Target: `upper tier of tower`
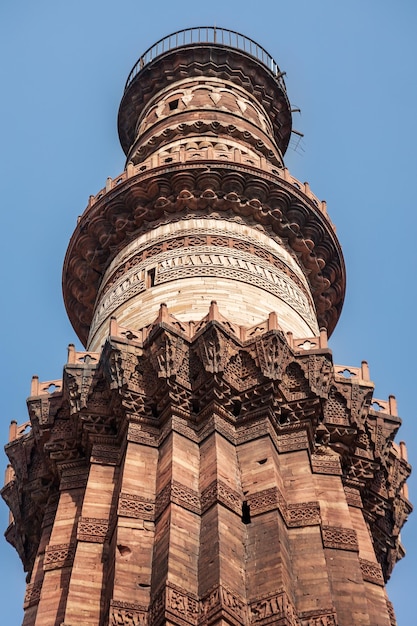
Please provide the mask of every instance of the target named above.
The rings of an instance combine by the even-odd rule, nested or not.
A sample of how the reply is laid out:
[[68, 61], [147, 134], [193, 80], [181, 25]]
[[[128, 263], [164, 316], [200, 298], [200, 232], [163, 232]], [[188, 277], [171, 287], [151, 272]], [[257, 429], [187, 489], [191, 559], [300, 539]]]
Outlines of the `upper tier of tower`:
[[158, 41], [141, 56], [132, 69], [127, 80], [119, 111], [118, 124], [120, 141], [128, 161], [136, 162], [144, 155], [154, 151], [159, 144], [170, 138], [195, 134], [196, 127], [200, 126], [200, 130], [217, 121], [216, 136], [230, 136], [230, 130], [234, 125], [236, 135], [243, 135], [246, 143], [280, 164], [289, 142], [292, 123], [290, 106], [282, 73], [273, 58], [256, 42], [236, 32], [215, 27], [199, 27], [176, 32]]
[[159, 41], [138, 60], [128, 78], [119, 111], [119, 136], [127, 158], [125, 172], [108, 182], [104, 190], [91, 199], [72, 236], [64, 263], [63, 286], [65, 304], [72, 324], [83, 344], [97, 351], [107, 336], [110, 318], [115, 317], [120, 324], [134, 330], [152, 323], [162, 302], [168, 305], [173, 315], [184, 322], [200, 319], [214, 299], [230, 322], [250, 327], [276, 311], [281, 329], [298, 337], [316, 336], [323, 326], [330, 335], [340, 315], [345, 291], [345, 272], [342, 252], [324, 204], [312, 194], [307, 183], [298, 183], [284, 166], [283, 158], [291, 133], [291, 109], [281, 71], [270, 55], [256, 43], [234, 32], [216, 28], [198, 28], [176, 33]]

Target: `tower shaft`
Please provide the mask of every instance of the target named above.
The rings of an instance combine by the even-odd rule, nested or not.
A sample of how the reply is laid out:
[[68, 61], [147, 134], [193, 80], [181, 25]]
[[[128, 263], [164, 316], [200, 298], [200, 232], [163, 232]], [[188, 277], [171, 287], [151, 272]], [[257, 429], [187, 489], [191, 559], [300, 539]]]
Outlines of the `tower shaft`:
[[335, 366], [327, 342], [341, 312], [345, 287], [344, 259], [325, 205], [287, 171], [282, 160], [291, 134], [291, 110], [279, 67], [260, 45], [232, 31], [206, 28], [183, 31], [158, 42], [140, 58], [129, 77], [119, 111], [119, 134], [127, 159], [125, 171], [89, 201], [70, 242], [64, 265], [63, 291], [69, 317], [86, 351], [70, 348], [62, 379], [40, 383], [35, 377], [28, 403], [30, 422], [18, 428], [14, 423], [6, 450], [11, 464], [2, 493], [13, 514], [6, 536], [21, 556], [28, 578], [23, 626], [207, 626], [222, 624], [233, 626], [392, 626], [396, 620], [384, 587], [395, 563], [404, 554], [398, 534], [410, 510], [405, 483], [410, 471], [404, 445], [392, 442], [400, 424], [394, 398], [375, 400], [366, 362], [359, 367]]

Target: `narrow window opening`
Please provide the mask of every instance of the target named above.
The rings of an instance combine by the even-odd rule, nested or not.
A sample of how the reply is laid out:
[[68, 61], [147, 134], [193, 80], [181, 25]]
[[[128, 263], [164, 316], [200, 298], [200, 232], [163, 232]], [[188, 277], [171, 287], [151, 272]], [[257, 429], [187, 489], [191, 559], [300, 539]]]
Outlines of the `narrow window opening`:
[[159, 416], [159, 412], [155, 403], [153, 403], [150, 408], [151, 408], [152, 416], [156, 418]]
[[154, 286], [155, 284], [155, 280], [156, 268], [151, 268], [147, 271], [146, 278], [146, 288], [150, 288]]
[[233, 404], [233, 407], [232, 412], [235, 417], [238, 417], [240, 414], [242, 406], [242, 402], [239, 400], [235, 400]]
[[199, 413], [199, 401], [196, 399], [192, 399], [192, 409], [193, 413]]
[[242, 515], [241, 519], [244, 524], [248, 524], [251, 523], [250, 508], [250, 506], [247, 501], [243, 501], [242, 506]]
[[176, 99], [169, 102], [169, 108], [171, 111], [177, 109], [179, 104], [179, 99]]

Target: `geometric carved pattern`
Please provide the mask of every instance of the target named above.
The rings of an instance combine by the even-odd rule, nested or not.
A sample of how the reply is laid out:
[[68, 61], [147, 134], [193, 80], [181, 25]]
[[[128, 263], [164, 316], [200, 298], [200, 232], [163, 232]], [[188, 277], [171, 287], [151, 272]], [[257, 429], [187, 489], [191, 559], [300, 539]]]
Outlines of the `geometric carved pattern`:
[[308, 449], [309, 443], [307, 434], [305, 430], [299, 430], [289, 433], [285, 433], [277, 436], [277, 446], [280, 453], [282, 453], [299, 450]]
[[85, 488], [88, 477], [89, 470], [89, 466], [82, 465], [68, 468], [63, 471], [62, 476], [60, 483], [60, 490], [65, 491], [71, 489]]
[[252, 517], [268, 511], [279, 510], [285, 522], [288, 527], [300, 527], [320, 524], [320, 507], [318, 502], [314, 501], [310, 502], [286, 504], [284, 497], [277, 487], [274, 487], [249, 496], [247, 501], [250, 506], [250, 510]]
[[202, 513], [209, 509], [212, 505], [218, 502], [222, 504], [239, 515], [241, 515], [242, 509], [242, 498], [239, 493], [229, 487], [227, 484], [220, 480], [215, 480], [205, 489], [203, 491], [201, 495], [201, 509]]
[[24, 600], [24, 607], [25, 609], [29, 607], [38, 603], [39, 602], [42, 586], [42, 581], [34, 583], [27, 584]]
[[90, 459], [91, 463], [96, 463], [106, 465], [118, 465], [120, 450], [115, 446], [106, 445], [98, 444], [94, 444], [93, 447]]
[[171, 483], [171, 501], [176, 504], [177, 504], [190, 511], [199, 514], [200, 512], [200, 502], [199, 493], [192, 489], [176, 481], [172, 480]]
[[355, 530], [341, 527], [322, 526], [323, 547], [351, 551], [359, 551], [357, 535]]
[[78, 522], [77, 539], [80, 541], [84, 541], [96, 543], [104, 543], [107, 535], [109, 526], [108, 519], [91, 518], [81, 517]]
[[155, 504], [155, 518], [158, 518], [168, 505], [171, 501], [172, 502], [194, 513], [200, 514], [200, 504], [199, 493], [191, 489], [176, 481], [172, 480], [158, 493]]
[[313, 473], [335, 475], [342, 475], [342, 471], [340, 463], [340, 459], [338, 455], [330, 453], [329, 455], [325, 454], [311, 454], [311, 464]]
[[44, 563], [44, 569], [45, 571], [57, 569], [72, 565], [73, 560], [75, 555], [76, 545], [72, 543], [65, 544], [49, 545], [46, 549]]
[[112, 600], [110, 604], [109, 626], [146, 626], [148, 623], [148, 618], [147, 607], [135, 603], [116, 601]]
[[300, 527], [320, 524], [320, 507], [318, 502], [308, 502], [304, 503], [287, 504], [287, 517], [286, 522], [289, 527]]
[[384, 580], [380, 564], [367, 560], [359, 558], [362, 574], [364, 581], [370, 582], [376, 584], [380, 586], [384, 586]]
[[155, 505], [154, 501], [140, 496], [139, 495], [122, 492], [119, 497], [118, 515], [120, 516], [129, 517], [153, 521], [155, 517]]
[[359, 489], [357, 488], [345, 485], [344, 488], [345, 495], [347, 504], [353, 507], [362, 508], [362, 501]]

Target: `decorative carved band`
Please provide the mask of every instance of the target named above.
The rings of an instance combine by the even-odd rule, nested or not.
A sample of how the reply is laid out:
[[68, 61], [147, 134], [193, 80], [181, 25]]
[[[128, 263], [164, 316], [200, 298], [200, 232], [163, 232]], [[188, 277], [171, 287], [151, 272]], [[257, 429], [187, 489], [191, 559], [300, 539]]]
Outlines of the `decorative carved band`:
[[353, 507], [362, 508], [362, 500], [359, 489], [355, 487], [348, 486], [344, 485], [344, 490], [346, 498], [346, 501], [348, 505]]
[[318, 609], [320, 610], [302, 612], [300, 615], [301, 623], [302, 626], [337, 626], [337, 618], [335, 613], [333, 609]]
[[97, 543], [104, 543], [108, 534], [109, 524], [107, 519], [81, 517], [78, 522], [77, 539], [83, 541]]
[[101, 287], [100, 298], [104, 297], [107, 292], [116, 282], [120, 284], [141, 268], [141, 263], [145, 261], [145, 267], [154, 260], [154, 256], [169, 253], [160, 259], [162, 264], [166, 258], [172, 261], [173, 255], [177, 254], [179, 250], [190, 252], [196, 247], [201, 248], [203, 253], [210, 253], [213, 247], [218, 255], [218, 249], [225, 250], [228, 255], [233, 251], [238, 252], [248, 260], [253, 256], [258, 258], [282, 271], [311, 299], [305, 284], [289, 265], [287, 260], [281, 257], [279, 251], [270, 247], [266, 250], [266, 245], [262, 246], [244, 233], [235, 238], [225, 235], [224, 230], [217, 229], [220, 234], [208, 234], [207, 230], [214, 231], [212, 226], [205, 229], [189, 228], [185, 235], [169, 238], [165, 232], [160, 242], [154, 240], [150, 243], [146, 242], [138, 252], [136, 247], [134, 256], [124, 259], [122, 264], [118, 266], [116, 271], [106, 280], [105, 285]]
[[112, 446], [100, 444], [94, 444], [92, 449], [91, 458], [90, 457], [91, 463], [95, 463], [105, 465], [117, 465], [119, 461], [119, 454], [120, 450], [116, 446]]
[[201, 493], [201, 510], [204, 512], [217, 502], [222, 504], [239, 515], [241, 515], [242, 503], [242, 498], [238, 492], [232, 489], [225, 483], [219, 480], [215, 480]]
[[167, 583], [165, 594], [165, 608], [170, 614], [169, 621], [177, 621], [172, 619], [172, 612], [181, 621], [178, 623], [186, 622], [194, 625], [197, 624], [199, 613], [199, 603], [197, 598], [185, 590], [170, 583]]
[[283, 591], [275, 595], [250, 603], [250, 620], [252, 624], [279, 624], [283, 626], [298, 626], [299, 623], [295, 609], [287, 594]]
[[253, 516], [279, 509], [284, 519], [286, 516], [286, 501], [277, 487], [273, 487], [248, 496], [247, 501], [250, 506], [251, 516]]
[[[193, 277], [197, 279], [208, 277], [228, 279], [246, 283], [255, 286], [273, 295], [287, 303], [316, 331], [317, 327], [313, 309], [308, 299], [308, 295], [298, 288], [283, 274], [271, 268], [264, 268], [260, 265], [237, 258], [216, 254], [201, 254], [199, 255], [189, 255], [175, 259], [179, 264], [169, 269], [168, 262], [173, 263], [173, 260], [166, 260], [165, 265], [161, 264], [156, 265], [155, 285], [160, 285], [165, 283]], [[92, 332], [119, 307], [127, 301], [145, 290], [145, 283], [141, 276], [145, 273], [141, 271], [138, 275], [134, 275], [131, 280], [135, 279], [132, 286], [126, 279], [123, 284], [124, 291], [120, 293], [121, 289], [110, 291], [98, 308], [91, 324]], [[228, 259], [230, 265], [225, 265], [224, 258]]]
[[340, 527], [326, 526], [322, 526], [323, 547], [358, 552], [359, 550], [356, 530]]
[[85, 488], [88, 479], [89, 467], [85, 466], [76, 466], [63, 470], [61, 479], [60, 484], [60, 490], [63, 491], [79, 488]]
[[157, 429], [146, 426], [138, 423], [130, 422], [128, 428], [127, 441], [135, 443], [142, 444], [154, 447], [158, 447], [159, 433]]
[[185, 486], [178, 482], [173, 480], [171, 483], [171, 501], [194, 513], [200, 514], [200, 497], [198, 492], [190, 488]]
[[42, 581], [38, 581], [40, 582], [30, 583], [27, 585], [24, 600], [23, 608], [26, 609], [31, 606], [39, 603], [42, 586]]
[[163, 512], [170, 502], [172, 502], [194, 513], [200, 514], [200, 500], [199, 493], [196, 491], [187, 487], [176, 481], [171, 481], [161, 490], [157, 496], [155, 504], [155, 517], [157, 518]]
[[74, 543], [69, 543], [65, 544], [61, 544], [51, 545], [46, 548], [44, 563], [44, 570], [46, 571], [63, 568], [72, 565], [74, 559], [76, 547]]
[[246, 615], [247, 609], [246, 604], [242, 597], [235, 592], [227, 588], [223, 584], [215, 587], [201, 600], [200, 607], [201, 614], [205, 623], [209, 623], [218, 619], [218, 612], [223, 610], [227, 613], [229, 620], [237, 624], [247, 623]]
[[294, 432], [289, 433], [285, 433], [277, 436], [277, 443], [278, 451], [281, 453], [289, 452], [298, 450], [309, 449], [309, 443], [307, 434], [305, 430], [299, 430]]
[[109, 626], [147, 626], [148, 622], [148, 618], [147, 607], [133, 603], [111, 600], [110, 605], [109, 622]]
[[384, 586], [384, 580], [381, 567], [379, 563], [374, 562], [363, 559], [359, 559], [363, 580], [369, 582], [382, 586]]
[[320, 507], [317, 501], [287, 504], [284, 497], [277, 487], [274, 487], [248, 496], [248, 502], [250, 505], [251, 515], [253, 516], [273, 510], [279, 510], [284, 520], [288, 527], [300, 527], [320, 524]]
[[139, 496], [139, 495], [122, 492], [119, 497], [118, 515], [128, 517], [152, 521], [155, 519], [155, 504], [153, 500]]
[[320, 507], [318, 502], [314, 501], [310, 502], [290, 504], [287, 505], [286, 518], [287, 525], [290, 527], [301, 527], [320, 524]]
[[313, 473], [325, 474], [334, 475], [342, 475], [342, 471], [338, 455], [330, 453], [329, 455], [323, 454], [311, 454], [311, 464]]

